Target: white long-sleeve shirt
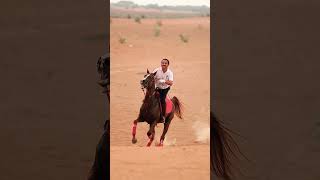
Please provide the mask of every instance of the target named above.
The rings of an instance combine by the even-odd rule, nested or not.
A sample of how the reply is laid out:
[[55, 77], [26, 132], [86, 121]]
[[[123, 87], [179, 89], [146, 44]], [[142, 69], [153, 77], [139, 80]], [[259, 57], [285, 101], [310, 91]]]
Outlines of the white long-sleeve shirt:
[[163, 79], [164, 80], [168, 80], [173, 81], [173, 72], [168, 68], [166, 72], [163, 72], [161, 67], [157, 68], [153, 71], [154, 74], [157, 70], [157, 72], [155, 76], [156, 82], [155, 81], [155, 86], [161, 89], [165, 89], [169, 87], [171, 86], [169, 85], [168, 84], [159, 82], [159, 80]]

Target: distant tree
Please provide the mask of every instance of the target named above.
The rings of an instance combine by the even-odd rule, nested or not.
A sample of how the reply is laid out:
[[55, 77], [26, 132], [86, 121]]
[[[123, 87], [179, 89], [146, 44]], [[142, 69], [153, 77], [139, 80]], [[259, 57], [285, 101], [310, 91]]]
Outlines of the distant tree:
[[149, 4], [144, 7], [148, 8], [155, 9], [159, 9], [161, 8], [157, 5], [159, 4]]
[[140, 23], [141, 23], [141, 18], [139, 17], [135, 17], [135, 22]]
[[136, 5], [136, 4], [131, 1], [120, 1], [116, 3], [113, 4], [120, 7], [123, 7], [127, 9], [132, 8], [138, 5]]

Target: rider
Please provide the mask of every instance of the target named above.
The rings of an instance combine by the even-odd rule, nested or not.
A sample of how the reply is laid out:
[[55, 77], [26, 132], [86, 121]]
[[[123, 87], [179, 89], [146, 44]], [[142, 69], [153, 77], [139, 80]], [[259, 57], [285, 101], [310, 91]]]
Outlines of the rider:
[[173, 73], [169, 68], [168, 70], [169, 63], [170, 63], [168, 59], [164, 58], [161, 62], [161, 67], [157, 68], [153, 71], [153, 73], [157, 72], [155, 76], [156, 83], [155, 81], [156, 90], [160, 93], [160, 98], [162, 114], [162, 119], [164, 123], [165, 121], [166, 103], [165, 101], [167, 94], [170, 89], [170, 85], [171, 87], [173, 84]]

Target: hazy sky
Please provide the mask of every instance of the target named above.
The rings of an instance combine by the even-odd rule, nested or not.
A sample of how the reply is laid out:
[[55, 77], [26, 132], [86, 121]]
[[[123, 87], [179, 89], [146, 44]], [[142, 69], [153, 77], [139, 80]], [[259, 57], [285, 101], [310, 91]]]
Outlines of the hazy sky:
[[[208, 5], [206, 6], [210, 7], [210, 0], [128, 0], [140, 5], [152, 4], [165, 5], [197, 5], [195, 6], [204, 5]], [[110, 0], [110, 2], [118, 2], [121, 0]]]

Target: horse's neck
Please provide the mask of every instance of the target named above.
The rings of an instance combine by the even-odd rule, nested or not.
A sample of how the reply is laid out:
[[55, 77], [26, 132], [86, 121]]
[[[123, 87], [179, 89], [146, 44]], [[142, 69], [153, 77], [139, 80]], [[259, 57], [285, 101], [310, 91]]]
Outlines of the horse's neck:
[[146, 96], [149, 95], [149, 96], [153, 96], [155, 92], [155, 86], [153, 83], [151, 86], [147, 88]]
[[151, 102], [156, 99], [155, 96], [155, 88], [152, 88], [148, 89], [145, 95], [144, 102], [144, 103], [148, 103]]

